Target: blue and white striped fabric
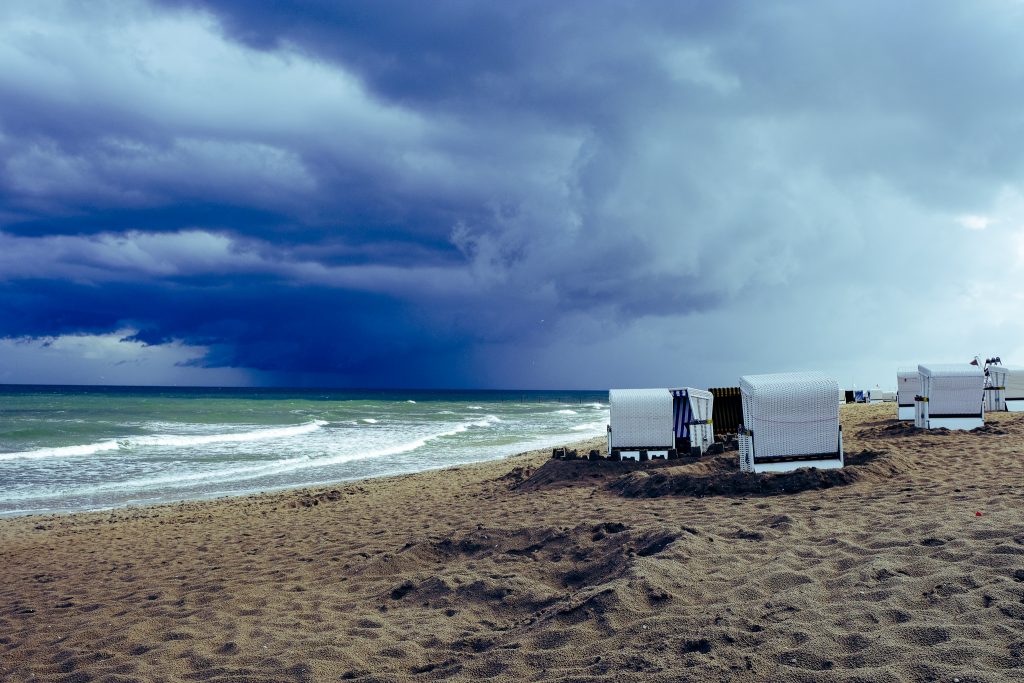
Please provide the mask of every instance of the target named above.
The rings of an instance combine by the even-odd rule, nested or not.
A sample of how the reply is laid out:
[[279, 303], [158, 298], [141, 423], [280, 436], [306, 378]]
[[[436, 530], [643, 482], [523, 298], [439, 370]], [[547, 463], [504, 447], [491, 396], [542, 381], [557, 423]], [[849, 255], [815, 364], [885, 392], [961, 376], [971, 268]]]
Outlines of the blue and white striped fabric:
[[688, 393], [685, 389], [672, 390], [674, 399], [673, 406], [675, 432], [676, 438], [689, 438], [689, 426], [693, 419]]

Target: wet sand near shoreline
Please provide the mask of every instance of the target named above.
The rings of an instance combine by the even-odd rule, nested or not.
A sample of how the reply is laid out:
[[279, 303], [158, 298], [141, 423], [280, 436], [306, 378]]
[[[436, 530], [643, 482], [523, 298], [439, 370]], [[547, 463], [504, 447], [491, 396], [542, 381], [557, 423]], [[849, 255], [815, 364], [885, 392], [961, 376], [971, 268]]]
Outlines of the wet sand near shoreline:
[[[994, 414], [979, 432], [921, 432], [894, 421], [894, 404], [843, 406], [844, 442], [852, 463], [839, 478], [814, 475], [767, 487], [735, 472], [735, 452], [697, 462], [637, 464], [550, 461], [550, 450], [469, 466], [314, 489], [96, 513], [0, 520], [0, 680], [127, 683], [131, 681], [680, 681], [1024, 681], [1024, 414]], [[574, 445], [582, 451], [603, 446], [596, 440]]]

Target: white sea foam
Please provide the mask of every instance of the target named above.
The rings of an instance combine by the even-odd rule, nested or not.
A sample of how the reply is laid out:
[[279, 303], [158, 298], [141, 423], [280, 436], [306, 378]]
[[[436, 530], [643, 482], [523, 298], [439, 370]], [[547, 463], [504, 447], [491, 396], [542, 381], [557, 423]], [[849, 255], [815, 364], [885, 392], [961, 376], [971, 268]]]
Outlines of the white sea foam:
[[200, 435], [159, 435], [136, 437], [131, 437], [120, 442], [130, 448], [141, 446], [161, 446], [184, 447], [217, 443], [239, 443], [291, 437], [312, 433], [324, 426], [328, 423], [319, 419], [303, 424], [285, 427], [271, 428], [264, 428], [251, 431], [236, 433], [223, 433]]
[[413, 404], [415, 404], [418, 403], [414, 400], [407, 400], [406, 403]]
[[106, 451], [116, 451], [120, 447], [117, 440], [107, 440], [101, 442], [61, 447], [44, 448], [28, 451], [5, 453], [0, 453], [0, 461], [23, 459], [61, 458], [92, 455]]
[[[233, 466], [186, 474], [165, 474], [122, 481], [104, 483], [61, 492], [61, 496], [85, 496], [110, 491], [139, 491], [157, 489], [181, 489], [209, 483], [227, 483], [268, 477], [307, 469], [327, 467], [357, 460], [399, 455], [417, 450], [432, 441], [461, 434], [474, 427], [484, 428], [502, 421], [496, 415], [487, 415], [481, 420], [460, 424], [451, 429], [426, 435], [406, 442], [370, 450], [341, 453], [324, 457], [310, 457], [305, 455], [253, 465]], [[53, 497], [52, 492], [16, 495], [9, 498], [23, 500]]]
[[592, 422], [570, 427], [571, 431], [577, 432], [588, 431], [600, 431], [606, 428], [606, 422]]
[[608, 407], [606, 404], [594, 402], [594, 403], [585, 404], [585, 406], [594, 409], [605, 409]]
[[372, 424], [377, 424], [378, 422], [379, 421], [373, 418], [364, 418], [363, 417], [362, 422]]
[[481, 406], [473, 405], [475, 406], [467, 406], [467, 409], [472, 410], [481, 410], [484, 408]]
[[437, 413], [437, 414], [442, 415], [449, 415], [454, 414], [454, 412], [449, 410], [442, 410]]
[[268, 428], [236, 433], [227, 433], [180, 435], [168, 434], [141, 436], [107, 440], [95, 443], [63, 447], [45, 448], [27, 451], [0, 454], [0, 461], [23, 459], [58, 458], [94, 455], [101, 452], [152, 446], [165, 447], [188, 447], [219, 443], [239, 443], [291, 437], [310, 433], [318, 430], [328, 423], [324, 421], [316, 420], [308, 423], [286, 427]]
[[555, 411], [556, 414], [569, 415], [576, 415], [577, 413], [578, 412], [570, 409], [561, 409], [563, 410], [559, 410]]
[[[0, 517], [7, 516], [14, 516], [24, 514], [31, 514], [33, 513], [38, 514], [41, 510], [34, 508], [25, 508], [19, 509], [14, 509], [0, 510]], [[97, 510], [101, 510], [104, 508], [94, 508]]]

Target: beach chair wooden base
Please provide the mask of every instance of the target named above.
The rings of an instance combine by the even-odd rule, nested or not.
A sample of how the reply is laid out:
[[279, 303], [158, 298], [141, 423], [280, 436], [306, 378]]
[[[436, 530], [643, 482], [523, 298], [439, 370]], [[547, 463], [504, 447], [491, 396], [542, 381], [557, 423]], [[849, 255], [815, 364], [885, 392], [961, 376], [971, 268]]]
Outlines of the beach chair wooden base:
[[970, 430], [984, 426], [984, 419], [980, 416], [976, 417], [928, 417], [926, 428], [931, 429], [945, 428], [951, 430]]
[[830, 456], [820, 456], [816, 459], [800, 460], [789, 460], [784, 458], [774, 459], [758, 459], [762, 461], [754, 464], [753, 473], [788, 472], [801, 468], [836, 469], [844, 467], [844, 459], [835, 455]]
[[1006, 410], [1010, 412], [1024, 412], [1024, 399], [1010, 399], [1005, 399]]
[[898, 408], [898, 412], [897, 419], [901, 421], [913, 421], [915, 418], [915, 409], [914, 405], [900, 405]]
[[930, 413], [930, 402], [925, 398], [918, 395], [915, 405], [915, 426], [924, 429], [936, 429], [943, 428], [951, 430], [971, 430], [984, 425], [984, 412], [965, 414], [951, 414], [947, 413], [937, 414]]
[[1006, 410], [1005, 399], [1005, 387], [1001, 386], [986, 386], [984, 392], [984, 408], [985, 412], [1001, 412]]
[[678, 458], [678, 453], [676, 449], [656, 448], [645, 449], [635, 448], [623, 448], [621, 449], [613, 448], [609, 459], [614, 461], [633, 460], [640, 462], [646, 462], [657, 459], [673, 460]]
[[743, 430], [738, 434], [740, 467], [741, 471], [752, 473], [787, 472], [810, 467], [821, 469], [835, 469], [844, 467], [844, 453], [842, 439], [842, 430], [840, 427], [838, 439], [838, 448], [836, 453], [774, 456], [770, 455], [759, 455], [756, 450], [755, 434], [747, 430]]

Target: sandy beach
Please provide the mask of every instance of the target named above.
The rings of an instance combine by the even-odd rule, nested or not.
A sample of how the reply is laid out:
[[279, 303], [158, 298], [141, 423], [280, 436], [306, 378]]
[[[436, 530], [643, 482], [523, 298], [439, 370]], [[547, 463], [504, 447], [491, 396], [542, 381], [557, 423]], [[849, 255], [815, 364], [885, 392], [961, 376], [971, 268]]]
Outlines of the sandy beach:
[[[136, 681], [590, 681], [1024, 681], [1024, 414], [990, 414], [987, 427], [972, 433], [919, 432], [894, 421], [894, 404], [844, 406], [841, 412], [849, 466], [840, 473], [817, 473], [760, 481], [735, 472], [735, 451], [697, 462], [638, 464], [551, 461], [549, 450], [476, 465], [315, 489], [77, 515], [14, 518], [0, 522], [0, 680], [125, 683]], [[598, 440], [574, 445], [582, 450], [603, 445]]]

